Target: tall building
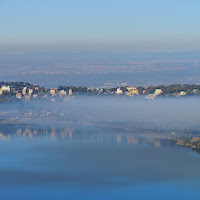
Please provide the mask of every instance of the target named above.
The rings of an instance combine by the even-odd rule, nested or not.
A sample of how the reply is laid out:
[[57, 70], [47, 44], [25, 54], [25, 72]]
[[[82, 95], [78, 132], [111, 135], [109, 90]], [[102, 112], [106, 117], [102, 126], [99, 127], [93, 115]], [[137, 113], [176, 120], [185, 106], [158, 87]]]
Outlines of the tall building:
[[33, 89], [29, 89], [29, 94], [30, 96], [33, 92]]
[[1, 88], [0, 90], [0, 95], [2, 95], [2, 91], [3, 92]]
[[72, 89], [69, 89], [69, 94], [70, 96], [74, 93], [72, 93]]
[[24, 87], [22, 90], [22, 93], [25, 97], [27, 90], [26, 92], [27, 88], [28, 87]]

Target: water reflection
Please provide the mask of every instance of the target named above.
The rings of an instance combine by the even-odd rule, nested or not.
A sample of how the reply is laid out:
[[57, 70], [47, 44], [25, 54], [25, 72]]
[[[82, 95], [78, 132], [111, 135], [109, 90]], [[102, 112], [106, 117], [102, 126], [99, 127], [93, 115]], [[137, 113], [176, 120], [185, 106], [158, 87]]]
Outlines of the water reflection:
[[[112, 190], [117, 196], [122, 198], [124, 194], [119, 192], [123, 188], [130, 188], [141, 187], [144, 185], [149, 187], [153, 184], [173, 183], [174, 187], [180, 182], [190, 181], [195, 182], [195, 187], [200, 188], [198, 184], [200, 179], [200, 157], [194, 156], [189, 149], [182, 150], [169, 140], [162, 139], [151, 137], [143, 137], [136, 133], [135, 134], [114, 129], [91, 126], [71, 125], [52, 125], [47, 124], [40, 125], [11, 124], [9, 125], [0, 125], [0, 152], [1, 156], [0, 163], [0, 197], [6, 190], [10, 189], [9, 193], [18, 190], [25, 191], [29, 194], [32, 188], [39, 188], [41, 193], [45, 197], [51, 192], [57, 193], [58, 187], [65, 199], [72, 197], [77, 191], [83, 190], [93, 194], [90, 199], [96, 199], [96, 194], [94, 191], [99, 190], [103, 198], [107, 195], [105, 191]], [[83, 199], [81, 195], [75, 199]]]
[[[44, 137], [48, 138], [52, 140], [60, 139], [71, 142], [98, 144], [107, 144], [105, 143], [122, 144], [151, 144], [155, 145], [155, 147], [159, 148], [162, 146], [162, 142], [166, 144], [166, 141], [162, 141], [158, 138], [148, 137], [139, 137], [137, 133], [136, 134], [125, 132], [127, 133], [116, 131], [114, 128], [113, 130], [109, 128], [108, 129], [104, 128], [104, 130], [98, 132], [95, 127], [80, 127], [78, 128], [61, 126], [61, 127], [52, 126], [46, 125], [48, 126], [32, 125], [32, 126], [23, 124], [25, 125], [9, 125], [9, 129], [7, 125], [0, 125], [0, 140], [10, 140], [20, 138], [27, 140], [39, 139]], [[85, 130], [87, 128], [87, 132], [85, 135]], [[81, 134], [81, 129], [84, 133], [84, 134]]]

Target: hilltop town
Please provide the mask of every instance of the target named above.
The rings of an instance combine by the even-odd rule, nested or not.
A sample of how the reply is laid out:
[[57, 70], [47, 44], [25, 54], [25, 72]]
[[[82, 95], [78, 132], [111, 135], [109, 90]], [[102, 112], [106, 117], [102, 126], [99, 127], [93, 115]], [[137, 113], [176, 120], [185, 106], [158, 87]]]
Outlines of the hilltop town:
[[33, 85], [29, 83], [19, 82], [0, 82], [0, 102], [12, 101], [16, 100], [17, 101], [24, 100], [43, 99], [47, 99], [51, 101], [56, 101], [57, 98], [72, 98], [78, 95], [120, 95], [135, 96], [139, 95], [143, 96], [148, 99], [153, 99], [159, 96], [168, 97], [178, 97], [196, 95], [194, 96], [200, 95], [200, 85], [193, 85], [183, 84], [185, 85], [178, 84], [165, 86], [165, 85], [154, 86], [142, 87], [143, 86], [136, 87], [126, 86], [122, 87], [110, 88], [93, 88], [84, 87], [64, 86], [60, 86], [57, 88], [47, 88], [41, 87], [37, 85]]

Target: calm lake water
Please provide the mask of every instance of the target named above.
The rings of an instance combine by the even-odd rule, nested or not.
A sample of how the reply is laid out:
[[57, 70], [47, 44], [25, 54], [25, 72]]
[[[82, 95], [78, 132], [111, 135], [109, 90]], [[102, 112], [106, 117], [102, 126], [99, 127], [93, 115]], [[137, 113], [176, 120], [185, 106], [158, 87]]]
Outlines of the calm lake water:
[[0, 130], [0, 199], [9, 200], [21, 200], [50, 199], [57, 200], [70, 199], [85, 200], [138, 199], [198, 199], [200, 186], [200, 155], [188, 148], [181, 148], [173, 144], [168, 140], [162, 140], [150, 137], [141, 137], [137, 134], [125, 132], [112, 128], [75, 125], [46, 125], [1, 125]]

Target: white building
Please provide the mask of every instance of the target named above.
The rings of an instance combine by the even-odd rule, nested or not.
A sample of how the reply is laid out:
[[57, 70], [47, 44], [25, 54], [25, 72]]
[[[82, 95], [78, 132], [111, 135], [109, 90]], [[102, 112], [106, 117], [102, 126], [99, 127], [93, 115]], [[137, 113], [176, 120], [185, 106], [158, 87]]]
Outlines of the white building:
[[28, 87], [24, 87], [22, 90], [22, 93], [25, 97], [27, 90], [26, 92], [27, 88]]
[[122, 90], [119, 88], [117, 88], [116, 94], [123, 94], [123, 90]]
[[198, 89], [193, 89], [192, 92], [196, 94], [197, 92], [198, 94]]
[[154, 93], [155, 95], [159, 95], [164, 92], [160, 89], [156, 89]]
[[184, 91], [180, 91], [179, 95], [182, 96], [186, 95], [187, 93]]
[[74, 93], [72, 93], [72, 89], [69, 89], [69, 94], [70, 96]]
[[59, 95], [66, 96], [67, 93], [65, 92], [67, 91], [61, 90], [60, 89]]
[[29, 94], [30, 96], [33, 92], [33, 89], [29, 89]]
[[10, 92], [10, 86], [8, 86], [2, 85], [1, 90], [4, 91]]

